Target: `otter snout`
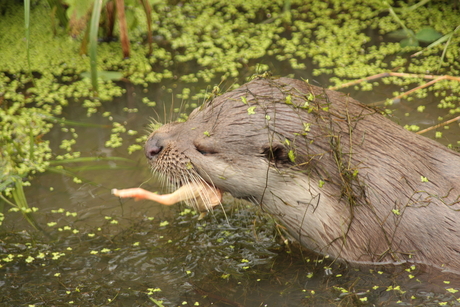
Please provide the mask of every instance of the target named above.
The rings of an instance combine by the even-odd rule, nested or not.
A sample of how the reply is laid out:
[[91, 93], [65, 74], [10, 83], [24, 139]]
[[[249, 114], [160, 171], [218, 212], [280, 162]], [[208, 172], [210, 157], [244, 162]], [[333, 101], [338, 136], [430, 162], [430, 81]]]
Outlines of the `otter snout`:
[[146, 142], [144, 146], [144, 152], [147, 159], [150, 160], [154, 159], [163, 149], [162, 143], [161, 140], [154, 136], [151, 136]]

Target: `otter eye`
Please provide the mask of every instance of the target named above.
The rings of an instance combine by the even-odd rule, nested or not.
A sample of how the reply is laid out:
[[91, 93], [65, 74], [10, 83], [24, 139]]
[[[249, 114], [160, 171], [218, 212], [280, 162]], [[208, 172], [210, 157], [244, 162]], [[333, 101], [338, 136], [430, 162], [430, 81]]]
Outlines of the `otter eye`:
[[206, 151], [202, 150], [198, 148], [196, 148], [198, 152], [199, 152], [203, 155], [207, 155], [209, 153]]
[[278, 144], [277, 145], [273, 145], [267, 146], [263, 148], [263, 154], [268, 161], [275, 163], [279, 162], [282, 163], [288, 162], [289, 160], [286, 150], [282, 145]]
[[195, 148], [197, 151], [203, 155], [209, 155], [214, 154], [217, 152], [211, 148], [201, 145], [195, 144]]

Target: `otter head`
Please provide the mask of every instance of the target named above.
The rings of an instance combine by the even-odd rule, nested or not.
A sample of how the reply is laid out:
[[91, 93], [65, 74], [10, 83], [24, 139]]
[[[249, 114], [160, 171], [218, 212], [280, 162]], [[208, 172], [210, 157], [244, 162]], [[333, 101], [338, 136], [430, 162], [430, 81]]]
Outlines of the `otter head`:
[[[210, 185], [230, 193], [235, 197], [251, 199], [260, 201], [268, 188], [266, 180], [268, 175], [273, 171], [280, 179], [282, 175], [282, 167], [293, 167], [295, 160], [295, 153], [289, 149], [295, 141], [294, 132], [306, 132], [298, 129], [302, 124], [301, 119], [292, 112], [292, 108], [285, 104], [290, 88], [287, 84], [256, 80], [238, 89], [218, 97], [193, 111], [185, 123], [171, 123], [163, 126], [152, 133], [145, 144], [145, 154], [153, 170], [174, 185], [179, 186], [196, 181], [204, 181]], [[275, 123], [283, 120], [283, 130], [292, 130], [288, 135]], [[288, 110], [277, 109], [276, 104], [283, 106]]]

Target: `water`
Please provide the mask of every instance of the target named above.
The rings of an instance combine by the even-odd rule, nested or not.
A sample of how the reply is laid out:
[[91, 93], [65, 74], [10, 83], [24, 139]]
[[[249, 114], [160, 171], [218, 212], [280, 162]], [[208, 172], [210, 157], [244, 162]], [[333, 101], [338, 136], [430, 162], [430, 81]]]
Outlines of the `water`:
[[[225, 212], [220, 208], [203, 220], [198, 220], [197, 215], [187, 211], [185, 205], [165, 206], [146, 201], [120, 200], [110, 194], [112, 188], [142, 187], [153, 191], [162, 189], [150, 172], [141, 151], [128, 156], [126, 149], [139, 135], [125, 136], [123, 147], [113, 149], [103, 146], [110, 135], [110, 120], [100, 114], [110, 110], [114, 121], [125, 122], [127, 128], [147, 134], [151, 116], [161, 121], [171, 120], [170, 104], [175, 94], [181, 92], [180, 85], [164, 84], [161, 86], [152, 86], [147, 93], [131, 85], [127, 85], [127, 94], [103, 105], [99, 113], [88, 118], [82, 108], [72, 105], [66, 109], [66, 119], [104, 126], [75, 126], [78, 137], [75, 149], [86, 157], [125, 157], [131, 161], [101, 161], [67, 165], [83, 183], [75, 183], [73, 177], [49, 172], [37, 176], [25, 190], [30, 206], [40, 208], [33, 216], [43, 230], [35, 232], [19, 213], [8, 213], [0, 234], [0, 252], [3, 266], [0, 270], [0, 304], [7, 306], [107, 306], [320, 306], [365, 304], [406, 306], [415, 304], [436, 305], [443, 301], [455, 303], [453, 294], [446, 290], [460, 284], [444, 284], [453, 277], [442, 274], [425, 274], [405, 268], [351, 268], [291, 246], [283, 246], [277, 225], [271, 218], [256, 211], [252, 205], [225, 198]], [[442, 113], [436, 107], [436, 98], [430, 97], [422, 101], [428, 108], [422, 113], [416, 113], [416, 107], [421, 101], [403, 101], [396, 106], [393, 119], [401, 124], [433, 125]], [[353, 96], [366, 103], [374, 103], [388, 98], [392, 90], [383, 85], [371, 92], [353, 92]], [[460, 129], [456, 123], [444, 132], [440, 142], [446, 144], [459, 141]], [[57, 151], [60, 140], [71, 138], [71, 134], [57, 127], [48, 136]], [[139, 101], [145, 96], [159, 104], [155, 108], [147, 107]], [[128, 113], [122, 110], [126, 107], [140, 109], [135, 113]], [[193, 86], [197, 92], [201, 86]]]

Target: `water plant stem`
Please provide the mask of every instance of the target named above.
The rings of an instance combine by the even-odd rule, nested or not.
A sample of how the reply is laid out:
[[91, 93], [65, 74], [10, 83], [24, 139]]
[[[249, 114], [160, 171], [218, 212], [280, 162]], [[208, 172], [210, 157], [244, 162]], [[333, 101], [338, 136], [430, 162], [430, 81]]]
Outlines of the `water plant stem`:
[[89, 52], [90, 60], [91, 80], [94, 93], [97, 95], [98, 89], [98, 81], [97, 62], [97, 58], [98, 30], [102, 4], [102, 0], [96, 0], [94, 3], [92, 14], [90, 27]]
[[26, 46], [26, 53], [28, 69], [28, 73], [33, 83], [34, 81], [31, 68], [30, 55], [30, 0], [24, 0], [24, 20], [25, 26]]

